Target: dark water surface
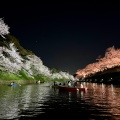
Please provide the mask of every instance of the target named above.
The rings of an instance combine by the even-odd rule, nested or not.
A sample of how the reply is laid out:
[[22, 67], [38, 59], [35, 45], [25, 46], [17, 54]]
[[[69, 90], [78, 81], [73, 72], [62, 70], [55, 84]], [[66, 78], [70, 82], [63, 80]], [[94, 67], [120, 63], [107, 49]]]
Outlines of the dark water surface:
[[84, 83], [84, 85], [89, 89], [85, 92], [78, 92], [80, 91], [74, 92], [61, 92], [57, 89], [50, 87], [48, 83], [44, 83], [42, 84], [36, 84], [24, 85], [15, 87], [11, 87], [6, 85], [0, 85], [0, 120], [27, 120], [40, 119], [42, 120], [44, 118], [57, 120], [58, 119], [65, 119], [69, 118], [73, 119], [92, 120], [120, 120], [120, 86], [110, 85], [91, 83]]

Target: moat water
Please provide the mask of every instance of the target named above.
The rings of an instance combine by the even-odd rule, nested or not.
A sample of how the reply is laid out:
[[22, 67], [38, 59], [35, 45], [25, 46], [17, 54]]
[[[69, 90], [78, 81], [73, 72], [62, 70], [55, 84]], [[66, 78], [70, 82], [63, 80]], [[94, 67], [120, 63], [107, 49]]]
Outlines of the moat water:
[[88, 83], [84, 82], [83, 85], [89, 89], [85, 92], [80, 91], [72, 92], [61, 92], [57, 89], [52, 88], [48, 83], [37, 84], [23, 85], [15, 87], [11, 87], [6, 85], [0, 85], [0, 120], [29, 120], [46, 118], [51, 119], [64, 119], [69, 118], [89, 120], [120, 120], [120, 86], [118, 85], [109, 85], [93, 83]]

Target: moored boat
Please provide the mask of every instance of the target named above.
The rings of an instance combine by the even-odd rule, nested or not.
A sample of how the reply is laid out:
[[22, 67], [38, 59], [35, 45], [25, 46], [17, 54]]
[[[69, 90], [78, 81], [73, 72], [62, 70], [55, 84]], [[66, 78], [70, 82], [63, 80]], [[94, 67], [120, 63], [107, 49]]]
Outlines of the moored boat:
[[22, 85], [12, 82], [7, 86], [17, 87], [15, 86], [20, 86]]

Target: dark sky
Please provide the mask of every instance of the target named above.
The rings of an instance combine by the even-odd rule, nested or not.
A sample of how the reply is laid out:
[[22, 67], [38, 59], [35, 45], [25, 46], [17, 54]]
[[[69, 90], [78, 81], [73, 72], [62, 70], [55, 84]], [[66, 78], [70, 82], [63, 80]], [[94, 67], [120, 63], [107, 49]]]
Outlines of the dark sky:
[[10, 33], [16, 37], [24, 48], [32, 51], [39, 57], [40, 57], [44, 64], [45, 65], [52, 68], [57, 68], [63, 71], [66, 71], [73, 74], [79, 69], [83, 68], [87, 65], [91, 63], [96, 62], [97, 56], [104, 56], [106, 49], [110, 47], [115, 46], [115, 48], [120, 48], [120, 12], [119, 8], [120, 4], [114, 4], [107, 2], [103, 4], [99, 3], [58, 3], [42, 3], [36, 2], [38, 3], [33, 2], [25, 3], [20, 3], [16, 2], [16, 3], [0, 8], [0, 18], [4, 18], [4, 22], [10, 27]]

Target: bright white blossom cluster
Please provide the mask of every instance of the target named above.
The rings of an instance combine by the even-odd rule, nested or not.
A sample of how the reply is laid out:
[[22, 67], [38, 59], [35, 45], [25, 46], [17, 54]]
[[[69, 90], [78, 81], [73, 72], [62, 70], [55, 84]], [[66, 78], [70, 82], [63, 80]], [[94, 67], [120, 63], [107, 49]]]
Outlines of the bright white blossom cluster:
[[5, 38], [4, 35], [9, 34], [9, 29], [10, 27], [4, 23], [3, 19], [1, 17], [0, 20], [0, 35], [4, 38]]
[[26, 71], [30, 77], [34, 76], [35, 75], [43, 75], [51, 79], [56, 79], [54, 78], [63, 79], [70, 79], [72, 80], [73, 78], [74, 77], [66, 72], [52, 73], [48, 67], [44, 65], [41, 59], [35, 55], [26, 55], [27, 59], [23, 59], [20, 55], [18, 51], [14, 45], [14, 43], [8, 43], [8, 48], [4, 47], [5, 46], [1, 47], [0, 48], [0, 69], [6, 71], [13, 73], [17, 73], [17, 71], [22, 70]]
[[105, 53], [105, 56], [102, 58], [98, 58], [97, 60], [99, 61], [88, 65], [83, 69], [77, 70], [76, 74], [78, 74], [77, 77], [79, 78], [83, 78], [83, 79], [89, 76], [93, 75], [98, 72], [103, 72], [105, 70], [119, 66], [120, 66], [120, 49], [115, 49], [114, 46], [109, 48], [108, 48]]

